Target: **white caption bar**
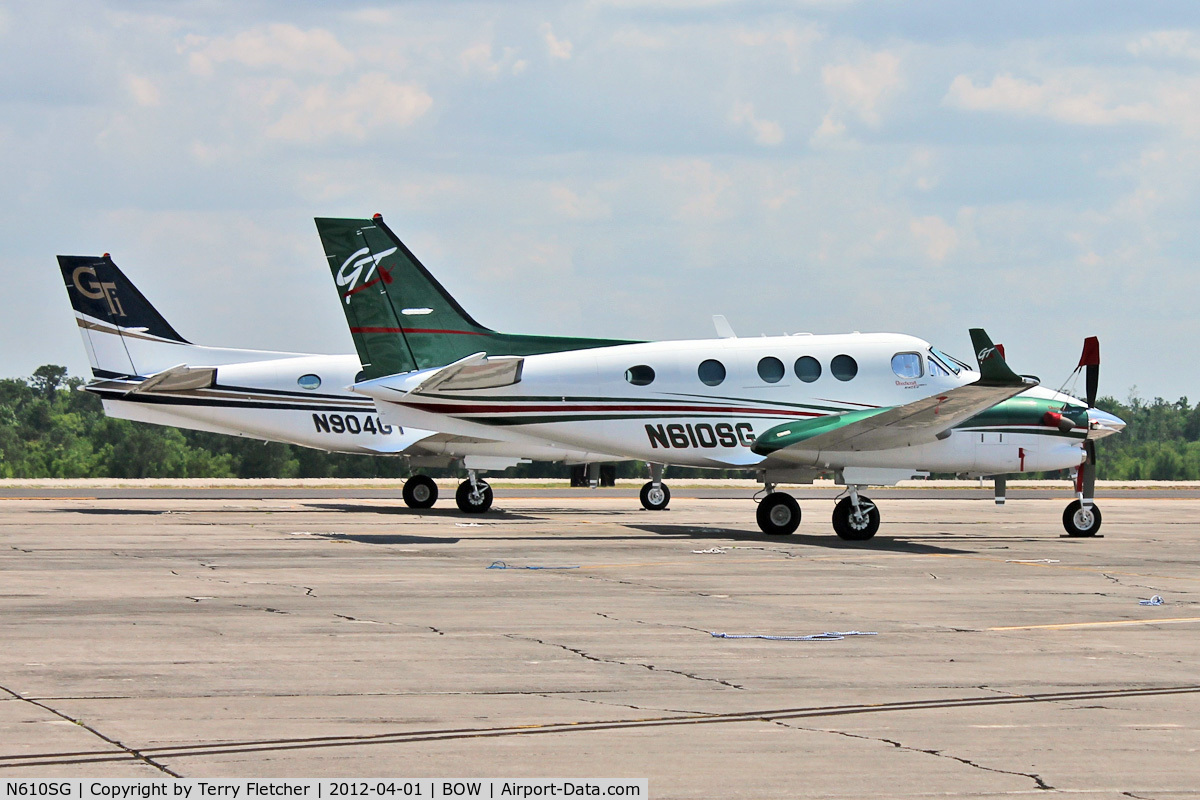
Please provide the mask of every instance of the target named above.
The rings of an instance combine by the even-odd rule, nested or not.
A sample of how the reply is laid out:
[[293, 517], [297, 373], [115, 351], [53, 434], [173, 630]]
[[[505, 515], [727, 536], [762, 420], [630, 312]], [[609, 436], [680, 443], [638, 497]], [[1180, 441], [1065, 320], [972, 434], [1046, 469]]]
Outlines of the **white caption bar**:
[[603, 780], [587, 779], [565, 780], [501, 779], [385, 779], [363, 780], [206, 780], [184, 779], [152, 780], [7, 780], [3, 782], [3, 798], [69, 798], [73, 800], [152, 800], [157, 797], [178, 800], [258, 800], [262, 798], [302, 798], [306, 800], [353, 800], [357, 798], [383, 798], [387, 800], [449, 798], [497, 798], [526, 800], [530, 798], [648, 798], [648, 780]]

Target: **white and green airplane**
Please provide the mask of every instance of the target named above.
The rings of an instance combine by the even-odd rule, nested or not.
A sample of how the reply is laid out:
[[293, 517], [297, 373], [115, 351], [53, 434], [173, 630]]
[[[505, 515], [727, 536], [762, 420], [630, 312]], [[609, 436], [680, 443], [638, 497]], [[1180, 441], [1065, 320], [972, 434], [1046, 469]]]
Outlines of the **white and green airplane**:
[[[411, 467], [446, 467], [457, 465], [479, 471], [501, 469], [530, 460], [588, 464], [619, 460], [615, 456], [566, 448], [540, 440], [515, 442], [491, 437], [485, 440], [389, 423], [380, 417], [372, 400], [348, 389], [362, 369], [357, 354], [331, 355], [210, 347], [186, 341], [106, 254], [102, 256], [58, 256], [59, 265], [95, 379], [83, 388], [99, 396], [108, 416], [157, 424], [295, 444], [325, 451], [403, 457]], [[428, 508], [437, 500], [438, 485], [426, 475], [417, 475], [407, 481], [401, 494], [409, 507]]]
[[[1094, 407], [1099, 365], [1098, 342], [1088, 338], [1079, 369], [1086, 369], [1087, 402], [1039, 387], [1036, 379], [1015, 374], [981, 328], [970, 331], [977, 369], [949, 356], [919, 338], [900, 334], [806, 335], [736, 339], [725, 324], [720, 339], [647, 342], [569, 339], [496, 333], [476, 322], [445, 290], [377, 214], [373, 219], [316, 219], [316, 223], [363, 369], [351, 388], [356, 395], [372, 399], [386, 424], [439, 431], [470, 440], [539, 444], [648, 462], [652, 474], [640, 493], [645, 509], [665, 509], [671, 496], [662, 478], [665, 465], [752, 470], [764, 486], [756, 517], [764, 534], [794, 533], [802, 516], [796, 500], [776, 487], [831, 473], [847, 491], [832, 513], [835, 533], [847, 540], [870, 540], [880, 525], [880, 510], [861, 491], [935, 471], [996, 478], [997, 500], [1002, 502], [1005, 475], [1064, 469], [1075, 470], [1077, 498], [1064, 510], [1063, 523], [1070, 536], [1093, 536], [1101, 526], [1101, 514], [1094, 502], [1095, 440], [1121, 430], [1125, 422]], [[462, 511], [483, 512], [492, 504], [492, 489], [468, 463], [468, 476], [455, 497]]]

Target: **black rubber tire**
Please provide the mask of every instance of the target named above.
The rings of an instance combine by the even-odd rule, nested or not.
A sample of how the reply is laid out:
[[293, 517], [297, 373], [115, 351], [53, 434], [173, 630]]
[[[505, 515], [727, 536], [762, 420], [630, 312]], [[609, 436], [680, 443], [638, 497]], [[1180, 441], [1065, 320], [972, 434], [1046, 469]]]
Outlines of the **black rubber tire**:
[[659, 492], [655, 492], [653, 482], [647, 482], [642, 488], [640, 492], [640, 500], [644, 509], [654, 511], [666, 509], [670, 501], [670, 490], [664, 482], [659, 484]]
[[759, 503], [756, 515], [759, 527], [765, 534], [777, 536], [788, 535], [794, 533], [801, 521], [801, 510], [796, 500], [791, 495], [784, 492], [774, 492], [769, 494]]
[[1102, 517], [1099, 507], [1092, 503], [1089, 515], [1084, 511], [1081, 501], [1076, 499], [1065, 508], [1063, 515], [1063, 525], [1068, 535], [1072, 537], [1094, 537], [1102, 525]]
[[489, 510], [493, 502], [493, 492], [489, 484], [481, 480], [477, 482], [481, 495], [477, 503], [472, 500], [472, 486], [470, 480], [460, 483], [455, 496], [457, 506], [462, 512], [470, 514], [480, 514]]
[[409, 478], [403, 486], [402, 497], [407, 507], [415, 509], [426, 509], [432, 507], [438, 499], [438, 488], [433, 479], [425, 475], [416, 475]]
[[856, 524], [852, 523], [853, 506], [849, 497], [842, 499], [835, 508], [832, 517], [833, 528], [840, 538], [847, 541], [865, 541], [874, 537], [878, 530], [881, 519], [878, 509], [870, 499], [863, 495], [859, 495], [860, 506], [869, 506], [865, 523]]

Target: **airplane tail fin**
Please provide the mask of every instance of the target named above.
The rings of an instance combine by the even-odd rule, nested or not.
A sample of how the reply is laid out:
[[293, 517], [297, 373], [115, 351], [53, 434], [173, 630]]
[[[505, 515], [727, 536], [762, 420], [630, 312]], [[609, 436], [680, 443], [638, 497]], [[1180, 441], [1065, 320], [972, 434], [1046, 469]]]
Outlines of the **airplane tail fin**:
[[531, 336], [498, 333], [477, 323], [429, 272], [396, 235], [384, 223], [380, 214], [371, 219], [319, 218], [315, 220], [364, 371], [364, 379], [447, 365], [473, 354], [484, 351], [490, 355], [528, 355], [602, 347], [630, 343], [623, 340]]
[[96, 378], [117, 378], [139, 375], [137, 353], [145, 351], [145, 345], [156, 343], [190, 346], [118, 268], [107, 253], [102, 256], [57, 256], [59, 265], [94, 374]]

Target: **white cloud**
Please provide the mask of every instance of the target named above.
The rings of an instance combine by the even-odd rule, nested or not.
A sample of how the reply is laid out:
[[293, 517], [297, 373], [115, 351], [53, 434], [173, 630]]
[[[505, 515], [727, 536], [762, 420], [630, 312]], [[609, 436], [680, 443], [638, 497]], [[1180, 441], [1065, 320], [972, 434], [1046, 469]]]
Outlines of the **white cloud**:
[[1200, 45], [1192, 31], [1185, 30], [1171, 30], [1150, 33], [1127, 44], [1127, 51], [1136, 56], [1175, 58], [1182, 58], [1200, 61]]
[[160, 91], [154, 82], [147, 78], [135, 75], [129, 75], [126, 80], [130, 92], [137, 104], [144, 107], [158, 106], [161, 101]]
[[464, 71], [468, 73], [477, 72], [492, 78], [496, 78], [503, 73], [515, 75], [521, 74], [528, 67], [528, 62], [517, 57], [519, 52], [517, 48], [505, 47], [500, 58], [493, 60], [493, 49], [491, 43], [482, 42], [471, 46], [462, 51], [459, 56], [459, 61]]
[[939, 216], [933, 215], [914, 219], [910, 222], [910, 231], [922, 246], [930, 259], [938, 263], [943, 262], [946, 258], [958, 245], [959, 239], [956, 229]]
[[552, 58], [564, 60], [569, 60], [572, 56], [573, 45], [569, 40], [557, 38], [554, 33], [551, 24], [547, 22], [542, 24], [540, 29], [542, 33], [548, 52]]
[[289, 72], [314, 72], [327, 75], [340, 73], [352, 65], [356, 58], [327, 30], [316, 28], [306, 31], [289, 24], [273, 24], [263, 28], [241, 32], [233, 36], [213, 38], [191, 35], [185, 37], [182, 49], [189, 52], [189, 61], [192, 72], [199, 75], [212, 75], [215, 65], [230, 62], [253, 68], [277, 68]]
[[810, 144], [815, 147], [823, 147], [832, 145], [842, 141], [847, 127], [830, 112], [825, 115], [817, 129], [810, 138]]
[[378, 129], [407, 127], [426, 113], [432, 105], [432, 97], [415, 85], [395, 83], [382, 73], [371, 73], [362, 76], [356, 83], [344, 89], [336, 89], [327, 82], [299, 91], [299, 104], [266, 129], [266, 137], [285, 141], [317, 142], [336, 137], [362, 140]]
[[899, 57], [889, 51], [880, 51], [854, 64], [828, 65], [822, 69], [822, 79], [836, 106], [848, 109], [857, 114], [862, 121], [872, 126], [878, 126], [880, 122], [880, 107], [888, 95], [902, 86]]
[[1098, 79], [1089, 85], [1071, 85], [1085, 81], [1070, 81], [1064, 77], [1038, 82], [1020, 79], [1006, 73], [994, 77], [990, 84], [977, 85], [966, 74], [955, 77], [944, 100], [946, 104], [967, 110], [1004, 111], [1027, 115], [1045, 116], [1060, 121], [1077, 125], [1098, 126], [1129, 122], [1162, 122], [1163, 110], [1148, 102], [1123, 103], [1111, 97], [1111, 89]]
[[662, 36], [655, 36], [637, 28], [625, 27], [616, 31], [611, 38], [611, 42], [616, 45], [635, 49], [658, 50], [666, 48], [668, 43], [666, 38]]
[[791, 71], [795, 74], [801, 73], [807, 60], [813, 56], [815, 45], [824, 38], [824, 33], [815, 25], [811, 24], [801, 27], [792, 27], [781, 29], [759, 30], [742, 30], [737, 32], [735, 40], [738, 44], [749, 47], [768, 47], [782, 45], [788, 55]]
[[557, 184], [550, 187], [551, 196], [558, 213], [570, 218], [580, 220], [599, 220], [611, 217], [611, 207], [599, 197], [593, 194], [588, 194], [581, 196], [564, 185]]
[[744, 102], [737, 102], [730, 115], [731, 121], [738, 125], [747, 127], [753, 132], [754, 140], [757, 144], [767, 146], [775, 146], [781, 144], [784, 138], [784, 133], [780, 124], [773, 121], [760, 119], [756, 116], [753, 104]]
[[716, 170], [710, 162], [703, 160], [696, 160], [687, 162], [666, 164], [660, 171], [666, 181], [679, 189], [682, 197], [676, 200], [679, 204], [674, 218], [683, 222], [703, 222], [716, 220], [728, 213], [722, 207], [722, 196], [734, 184], [731, 177]]

